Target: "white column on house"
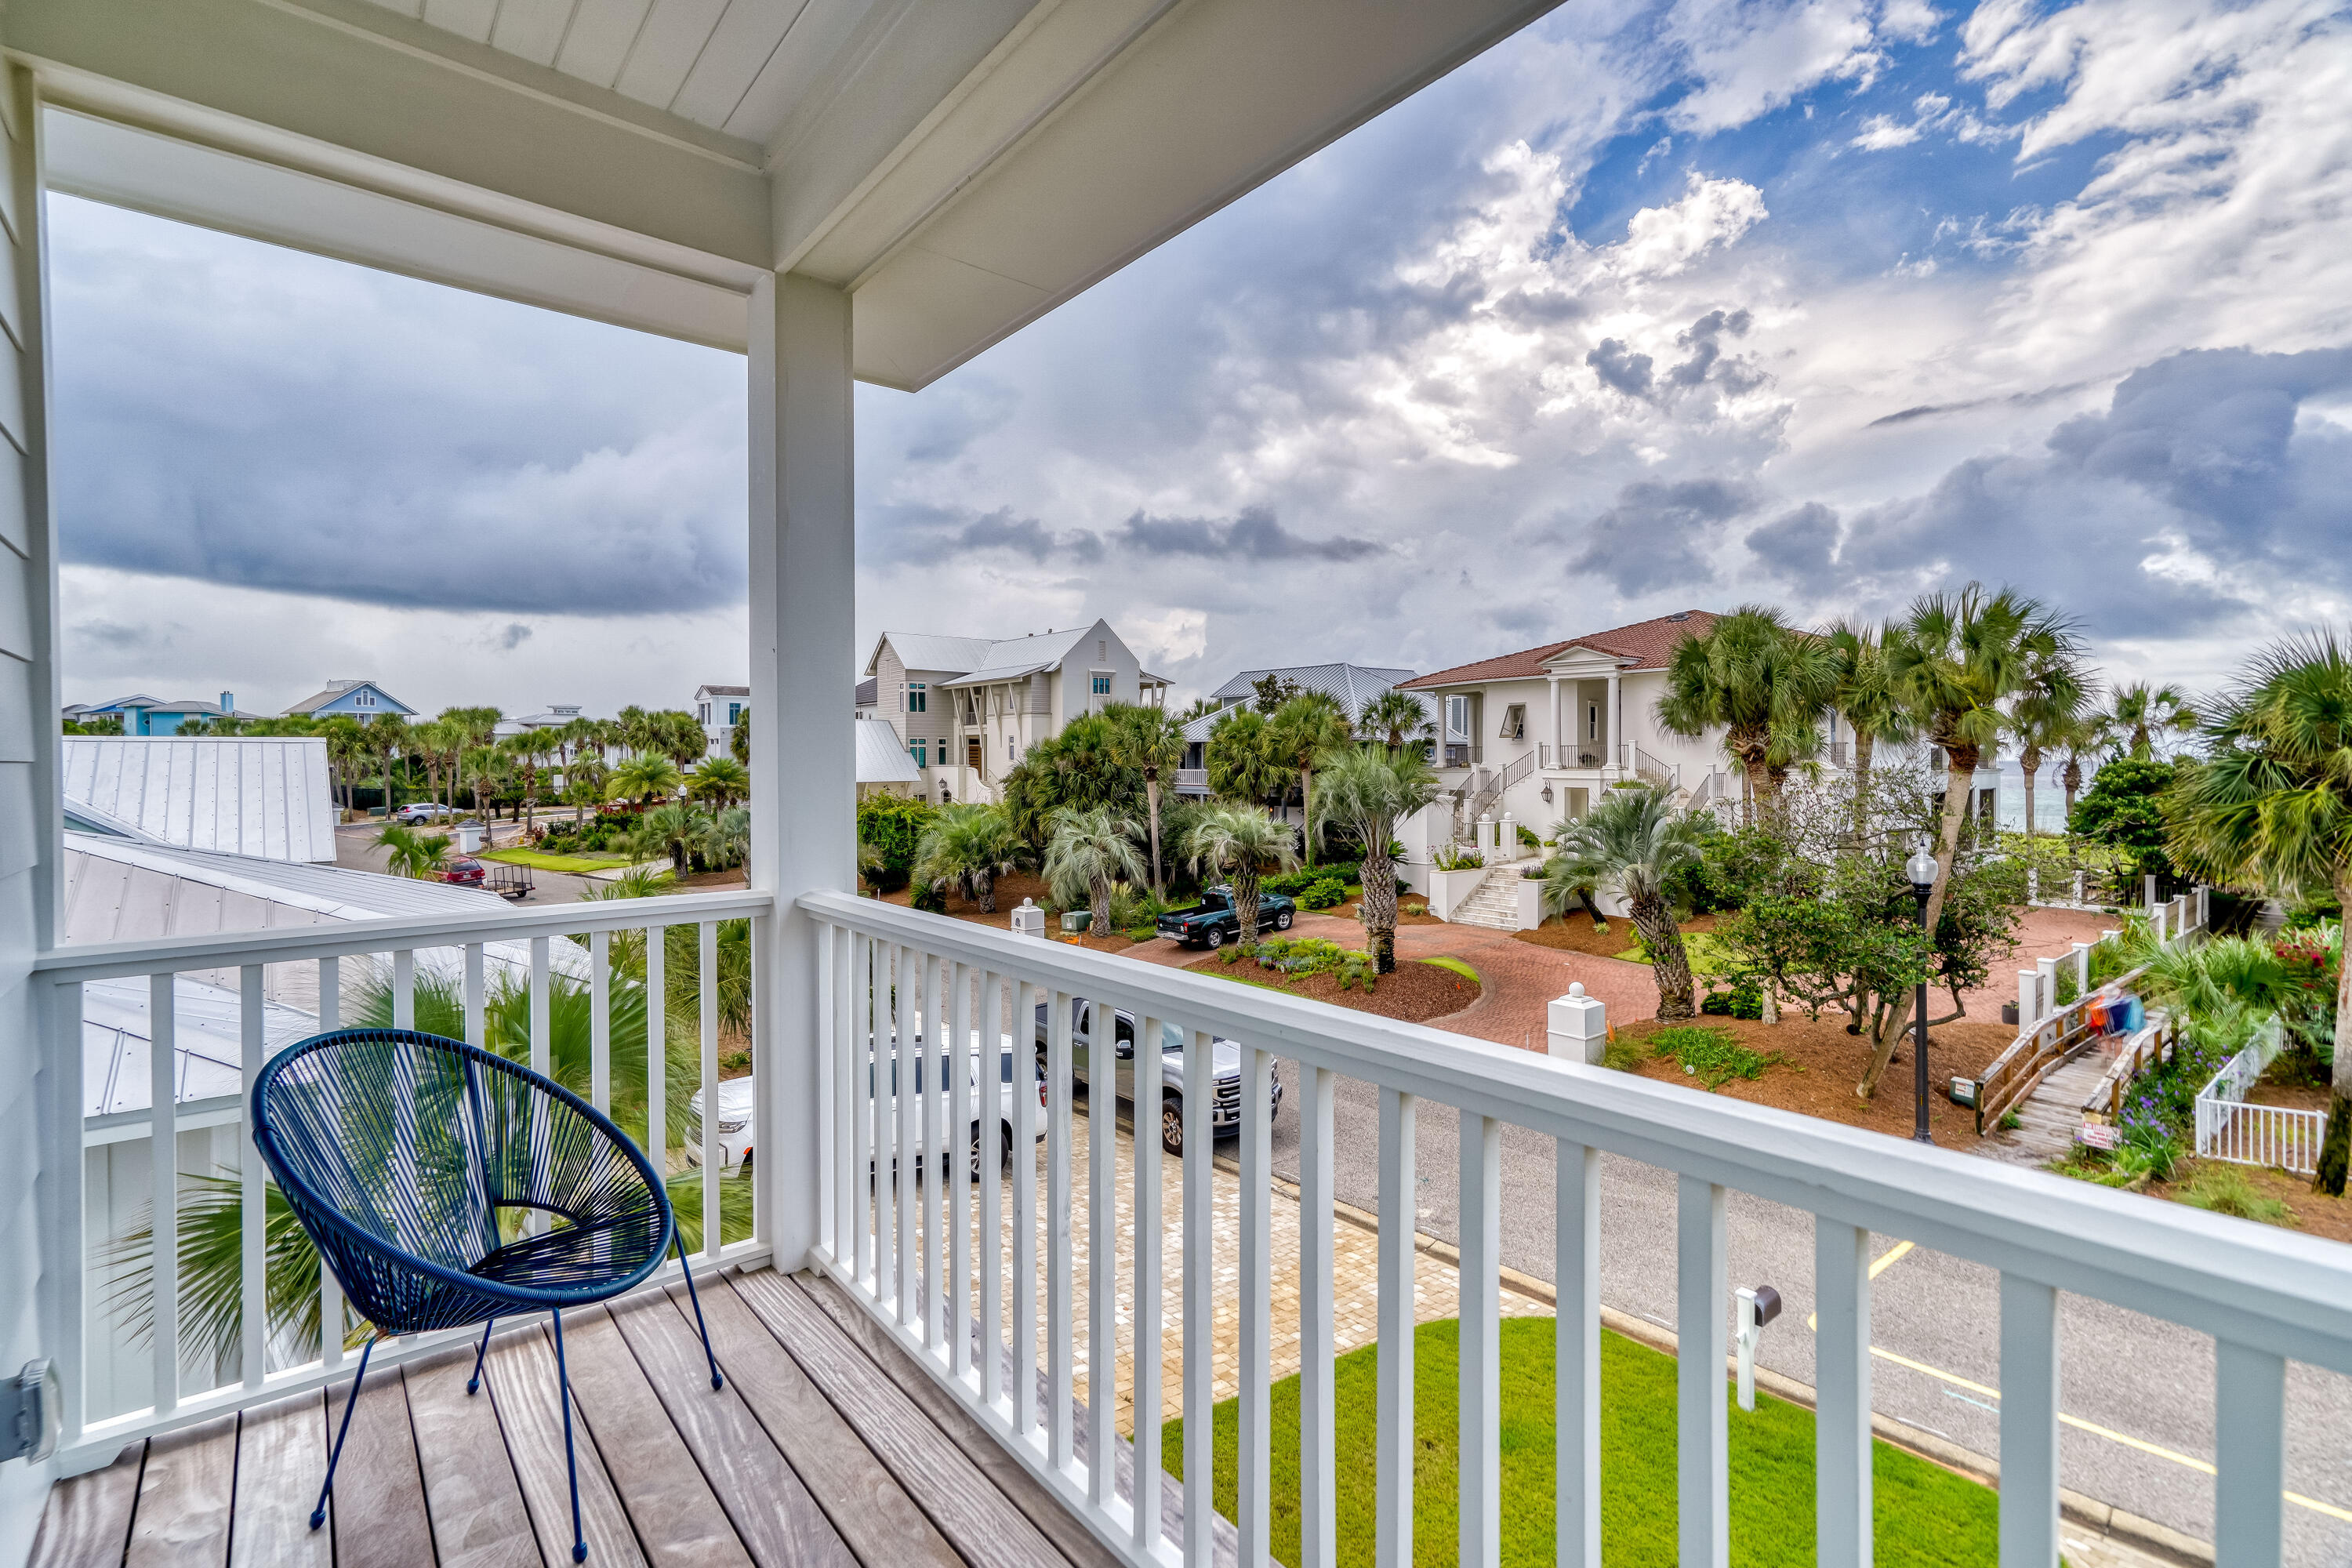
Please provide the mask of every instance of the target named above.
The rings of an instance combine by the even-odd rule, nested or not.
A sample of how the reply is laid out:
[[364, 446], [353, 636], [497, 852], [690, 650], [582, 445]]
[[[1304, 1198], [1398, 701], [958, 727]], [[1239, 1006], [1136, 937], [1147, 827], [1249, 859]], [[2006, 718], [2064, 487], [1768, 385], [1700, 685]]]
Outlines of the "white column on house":
[[749, 871], [753, 887], [774, 893], [778, 909], [754, 941], [754, 1058], [758, 1080], [756, 1176], [761, 1226], [779, 1268], [796, 1268], [819, 1237], [817, 1026], [814, 934], [791, 902], [805, 891], [851, 888], [854, 869], [855, 732], [841, 690], [855, 671], [851, 310], [847, 292], [798, 275], [778, 274], [759, 280], [750, 304], [750, 625], [753, 826]]
[[1565, 737], [1562, 718], [1562, 695], [1560, 680], [1555, 677], [1548, 680], [1550, 709], [1551, 763], [1554, 767], [1564, 765], [1565, 762], [1563, 752]]
[[1622, 770], [1630, 761], [1623, 744], [1622, 688], [1620, 671], [1612, 665], [1607, 676], [1607, 749], [1604, 758], [1604, 765]]

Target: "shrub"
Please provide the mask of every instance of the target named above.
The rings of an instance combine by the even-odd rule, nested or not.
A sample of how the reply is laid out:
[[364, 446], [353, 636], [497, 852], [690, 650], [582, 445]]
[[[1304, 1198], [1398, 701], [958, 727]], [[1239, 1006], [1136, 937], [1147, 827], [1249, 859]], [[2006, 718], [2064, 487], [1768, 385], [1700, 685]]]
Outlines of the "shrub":
[[1342, 884], [1331, 878], [1323, 878], [1297, 895], [1297, 901], [1301, 907], [1309, 910], [1320, 910], [1333, 907], [1346, 901], [1346, 890]]
[[1734, 1078], [1751, 1079], [1759, 1078], [1768, 1066], [1780, 1059], [1779, 1052], [1769, 1056], [1743, 1047], [1728, 1029], [1706, 1026], [1679, 1026], [1658, 1031], [1647, 1040], [1653, 1056], [1674, 1058], [1688, 1075], [1695, 1076], [1711, 1090]]
[[[896, 796], [878, 796], [857, 803], [857, 839], [877, 846], [884, 857], [884, 868], [876, 879], [877, 890], [887, 893], [908, 885], [922, 832], [939, 814], [936, 806], [923, 801]], [[918, 903], [918, 908], [933, 908], [931, 903]]]
[[1300, 977], [1325, 973], [1334, 973], [1342, 990], [1360, 985], [1368, 993], [1375, 989], [1378, 974], [1370, 956], [1322, 938], [1262, 938], [1252, 952], [1261, 967]]
[[1439, 847], [1435, 853], [1435, 864], [1438, 870], [1455, 871], [1480, 868], [1484, 864], [1483, 856], [1475, 850], [1450, 845]]
[[2135, 875], [2172, 876], [2176, 870], [2166, 851], [2167, 826], [2163, 813], [2162, 798], [2177, 779], [2175, 763], [2120, 757], [2103, 765], [2077, 803], [2068, 826], [2070, 832], [2128, 857]]
[[1517, 825], [1517, 842], [1524, 847], [1531, 849], [1539, 849], [1542, 846], [1542, 841], [1533, 830], [1525, 825]]
[[1294, 871], [1263, 879], [1261, 884], [1264, 889], [1297, 897], [1325, 881], [1336, 881], [1342, 886], [1360, 879], [1360, 864], [1349, 862], [1325, 862], [1310, 869], [1303, 868]]
[[2194, 1173], [2174, 1194], [2182, 1203], [2213, 1212], [2274, 1225], [2294, 1226], [2300, 1222], [2284, 1202], [2258, 1194], [2242, 1170], [2232, 1165], [2210, 1161], [2200, 1163]]
[[1763, 1012], [1763, 994], [1759, 985], [1752, 979], [1741, 977], [1729, 985], [1710, 990], [1700, 1002], [1701, 1015], [1752, 1020], [1761, 1019]]

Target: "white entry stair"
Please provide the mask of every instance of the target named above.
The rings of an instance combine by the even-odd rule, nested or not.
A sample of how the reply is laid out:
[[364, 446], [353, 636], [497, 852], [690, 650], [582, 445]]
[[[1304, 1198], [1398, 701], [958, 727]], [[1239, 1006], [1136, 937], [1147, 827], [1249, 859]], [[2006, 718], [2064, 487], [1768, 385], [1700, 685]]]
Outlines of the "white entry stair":
[[1522, 929], [1518, 900], [1518, 885], [1522, 879], [1522, 862], [1513, 862], [1491, 868], [1477, 888], [1451, 914], [1449, 922], [1473, 925], [1507, 931]]

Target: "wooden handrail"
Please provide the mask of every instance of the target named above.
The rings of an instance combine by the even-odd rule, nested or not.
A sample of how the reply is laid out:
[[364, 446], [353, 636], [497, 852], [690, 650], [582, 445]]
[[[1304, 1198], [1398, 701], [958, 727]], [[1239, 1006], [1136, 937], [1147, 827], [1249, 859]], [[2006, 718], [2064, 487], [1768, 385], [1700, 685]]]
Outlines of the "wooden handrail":
[[2093, 1037], [2087, 1022], [2087, 1004], [2107, 989], [2126, 990], [2147, 971], [2144, 965], [2109, 982], [2021, 1028], [2020, 1035], [1979, 1079], [1976, 1110], [1977, 1131], [1981, 1137], [1989, 1121], [1997, 1126], [2000, 1116], [2031, 1095], [2049, 1071], [2064, 1061]]

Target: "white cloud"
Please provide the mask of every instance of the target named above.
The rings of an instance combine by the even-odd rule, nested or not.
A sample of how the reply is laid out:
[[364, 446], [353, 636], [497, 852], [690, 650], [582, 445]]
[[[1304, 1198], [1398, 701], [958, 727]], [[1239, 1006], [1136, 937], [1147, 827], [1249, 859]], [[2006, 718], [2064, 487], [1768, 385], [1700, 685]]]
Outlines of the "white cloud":
[[[1689, 68], [1704, 84], [1675, 105], [1669, 117], [1677, 127], [1704, 133], [1741, 125], [1828, 79], [1849, 79], [1867, 85], [1883, 64], [1868, 5], [1854, 1], [1811, 0], [1796, 5], [1761, 5], [1735, 0], [1689, 0], [1672, 10], [1664, 30], [1685, 53]], [[1906, 9], [1906, 26], [1916, 26]]]
[[1627, 240], [1611, 254], [1617, 270], [1631, 278], [1666, 278], [1680, 273], [1710, 249], [1734, 243], [1752, 226], [1769, 216], [1760, 190], [1735, 178], [1708, 179], [1693, 171], [1684, 199], [1666, 206], [1642, 209], [1629, 221]]

